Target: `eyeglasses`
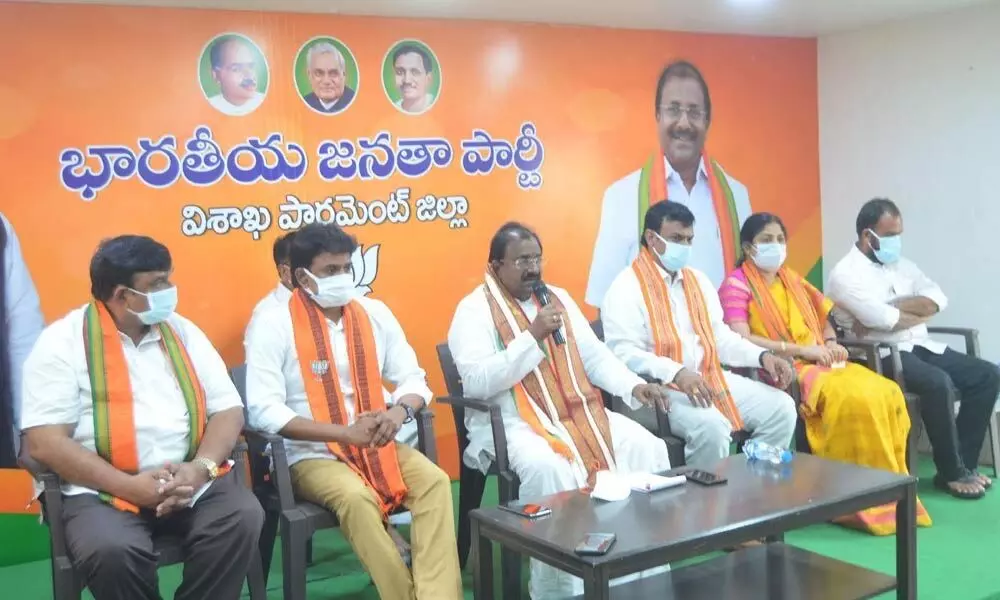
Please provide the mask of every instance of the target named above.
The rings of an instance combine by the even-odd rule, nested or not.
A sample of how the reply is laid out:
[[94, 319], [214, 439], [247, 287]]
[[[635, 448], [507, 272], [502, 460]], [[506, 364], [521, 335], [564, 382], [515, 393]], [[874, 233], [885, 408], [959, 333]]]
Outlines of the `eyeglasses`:
[[687, 114], [688, 120], [694, 123], [702, 123], [706, 116], [706, 112], [699, 107], [688, 107], [686, 108], [676, 104], [660, 107], [661, 114], [666, 116], [673, 120], [679, 120], [681, 116]]
[[535, 267], [541, 267], [544, 263], [543, 257], [539, 256], [533, 257], [521, 257], [511, 261], [514, 267], [520, 270], [524, 270], [530, 266]]

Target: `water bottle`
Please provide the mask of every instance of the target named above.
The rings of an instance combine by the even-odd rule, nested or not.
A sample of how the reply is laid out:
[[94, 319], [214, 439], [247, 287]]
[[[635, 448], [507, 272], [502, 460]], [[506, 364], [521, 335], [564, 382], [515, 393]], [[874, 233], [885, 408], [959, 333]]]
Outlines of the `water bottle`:
[[777, 465], [791, 462], [793, 455], [789, 450], [782, 448], [770, 445], [755, 439], [751, 439], [743, 446], [743, 451], [748, 460], [755, 460], [762, 461]]

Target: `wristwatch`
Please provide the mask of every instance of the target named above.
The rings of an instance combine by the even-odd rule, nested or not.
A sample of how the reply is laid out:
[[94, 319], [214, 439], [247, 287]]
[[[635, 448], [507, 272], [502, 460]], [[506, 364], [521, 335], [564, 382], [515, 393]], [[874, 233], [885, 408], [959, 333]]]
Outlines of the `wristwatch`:
[[415, 412], [412, 407], [404, 403], [399, 403], [394, 405], [401, 408], [406, 412], [406, 417], [403, 422], [405, 424], [413, 421]]
[[214, 481], [219, 475], [219, 469], [217, 463], [205, 457], [198, 457], [191, 461], [195, 464], [202, 466], [207, 470], [210, 481]]

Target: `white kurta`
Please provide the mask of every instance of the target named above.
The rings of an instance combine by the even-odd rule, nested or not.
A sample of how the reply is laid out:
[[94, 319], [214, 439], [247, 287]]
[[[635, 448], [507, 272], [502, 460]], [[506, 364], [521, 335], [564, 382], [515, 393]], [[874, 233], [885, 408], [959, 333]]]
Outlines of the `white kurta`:
[[[290, 310], [287, 304], [274, 307], [260, 315], [248, 350], [246, 390], [250, 426], [276, 435], [294, 417], [313, 418], [306, 392], [295, 344]], [[383, 381], [395, 386], [394, 392], [383, 390], [387, 407], [407, 394], [416, 394], [429, 404], [433, 395], [427, 384], [424, 370], [420, 368], [416, 356], [396, 318], [384, 303], [370, 298], [358, 298], [371, 321], [377, 356]], [[343, 320], [336, 323], [326, 319], [348, 424], [353, 423], [357, 413]], [[325, 443], [294, 440], [285, 442], [290, 465], [305, 459], [336, 459]], [[416, 442], [416, 421], [403, 425], [396, 437], [397, 442], [413, 446]]]
[[[645, 216], [638, 214], [638, 194], [641, 170], [636, 170], [608, 187], [604, 194], [599, 230], [594, 249], [585, 299], [588, 305], [599, 308], [607, 291], [615, 277], [635, 259], [639, 251], [639, 220]], [[664, 157], [667, 179], [666, 183], [669, 200], [686, 205], [695, 216], [694, 235], [691, 265], [706, 274], [716, 287], [720, 285], [731, 266], [725, 263], [722, 247], [722, 234], [703, 160], [700, 166], [694, 186], [689, 192], [677, 173]], [[747, 188], [737, 180], [723, 172], [732, 191], [739, 227], [751, 215], [751, 208]]]
[[[505, 350], [500, 346], [484, 289], [481, 285], [459, 303], [449, 331], [448, 344], [461, 377], [465, 397], [497, 404], [501, 407], [511, 465], [521, 482], [520, 498], [531, 499], [577, 488], [581, 485], [576, 470], [518, 415], [511, 389], [547, 358], [529, 331], [521, 331]], [[623, 398], [633, 407], [640, 406], [630, 391], [644, 381], [633, 373], [600, 342], [576, 304], [564, 290], [549, 285], [550, 292], [558, 297], [565, 307], [588, 379], [594, 385]], [[608, 417], [617, 468], [622, 472], [656, 472], [671, 468], [665, 443], [636, 422], [620, 414], [609, 412]], [[532, 559], [530, 588], [532, 597], [538, 600], [560, 598], [583, 593], [582, 580]], [[462, 460], [468, 465], [486, 471], [493, 459], [494, 449], [488, 414], [477, 411], [466, 411], [469, 445]], [[533, 302], [521, 302], [529, 321], [537, 315], [537, 308]], [[660, 568], [616, 580], [615, 584], [660, 572]]]
[[254, 308], [244, 334], [244, 343], [245, 357], [249, 355], [250, 340], [256, 325], [259, 321], [259, 317], [277, 306], [286, 305], [291, 297], [292, 292], [279, 281], [275, 288], [262, 298]]
[[[674, 278], [658, 266], [658, 271], [667, 283], [674, 326], [681, 341], [682, 364], [656, 354], [649, 316], [638, 279], [630, 266], [618, 275], [605, 297], [601, 312], [606, 342], [613, 353], [635, 371], [670, 383], [683, 368], [700, 373], [704, 351], [691, 319], [682, 283], [683, 273]], [[724, 376], [745, 426], [755, 438], [772, 445], [787, 447], [793, 434], [797, 417], [793, 400], [785, 392], [727, 371]], [[728, 456], [731, 443], [731, 424], [716, 407], [705, 408], [694, 406], [686, 395], [678, 391], [670, 391], [670, 421], [672, 432], [685, 439], [686, 464], [709, 469], [720, 459]], [[758, 367], [763, 349], [733, 331], [723, 320], [723, 313], [717, 292], [704, 273], [692, 269], [704, 297], [720, 363], [735, 367]]]

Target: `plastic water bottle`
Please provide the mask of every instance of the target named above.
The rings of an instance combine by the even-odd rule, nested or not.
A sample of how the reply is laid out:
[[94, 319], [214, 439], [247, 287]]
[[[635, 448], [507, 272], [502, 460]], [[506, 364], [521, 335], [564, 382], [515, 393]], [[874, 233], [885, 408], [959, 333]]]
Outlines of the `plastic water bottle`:
[[753, 460], [762, 461], [777, 465], [792, 462], [793, 454], [789, 450], [767, 444], [755, 439], [751, 439], [744, 444], [743, 451], [748, 460]]

